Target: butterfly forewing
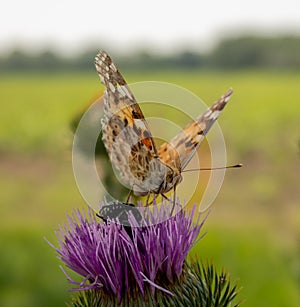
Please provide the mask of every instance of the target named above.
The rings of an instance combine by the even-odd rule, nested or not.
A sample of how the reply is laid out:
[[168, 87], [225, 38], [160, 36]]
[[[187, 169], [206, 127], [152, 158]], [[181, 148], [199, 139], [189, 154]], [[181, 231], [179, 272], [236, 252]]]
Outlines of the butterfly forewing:
[[156, 148], [146, 121], [140, 108], [126, 82], [117, 68], [112, 62], [111, 58], [104, 52], [100, 51], [95, 59], [95, 65], [101, 81], [106, 87], [104, 98], [104, 115], [102, 120], [103, 136], [103, 140], [113, 166], [119, 171], [122, 183], [129, 187], [138, 195], [145, 195], [152, 191], [158, 190], [165, 176], [166, 170], [166, 166], [159, 160]]
[[212, 126], [219, 116], [221, 112], [229, 100], [233, 92], [231, 88], [226, 94], [221, 97], [206, 111], [192, 122], [186, 126], [183, 130], [172, 139], [170, 141], [163, 144], [159, 147], [158, 152], [159, 156], [162, 161], [168, 165], [173, 165], [178, 168], [182, 171], [187, 165], [192, 158], [195, 153], [197, 149]]

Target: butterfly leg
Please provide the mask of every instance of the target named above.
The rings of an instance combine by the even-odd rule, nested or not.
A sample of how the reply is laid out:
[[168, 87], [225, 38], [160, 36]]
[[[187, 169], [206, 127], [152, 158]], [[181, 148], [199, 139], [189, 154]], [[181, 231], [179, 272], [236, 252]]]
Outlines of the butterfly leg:
[[151, 192], [149, 191], [147, 195], [146, 202], [146, 206], [148, 206], [152, 204], [153, 200], [149, 203], [149, 199], [150, 199]]
[[133, 190], [132, 187], [129, 192], [126, 200], [126, 204], [128, 204], [132, 194]]
[[176, 200], [176, 189], [174, 186], [174, 190], [173, 201], [163, 194], [161, 193], [163, 199], [165, 199], [169, 201], [170, 202], [172, 202], [172, 207], [170, 215], [170, 217], [172, 216], [175, 208]]
[[164, 198], [166, 200], [170, 202], [171, 202], [171, 199], [169, 198], [165, 195], [161, 193], [162, 198], [162, 202]]
[[147, 206], [148, 206], [153, 204], [154, 202], [155, 200], [156, 202], [156, 195], [157, 194], [153, 193], [153, 198], [149, 203], [149, 199], [151, 194], [150, 192], [147, 196], [147, 204], [146, 202]]
[[173, 189], [173, 203], [170, 215], [171, 217], [173, 215], [174, 207], [175, 209], [176, 199], [176, 184]]

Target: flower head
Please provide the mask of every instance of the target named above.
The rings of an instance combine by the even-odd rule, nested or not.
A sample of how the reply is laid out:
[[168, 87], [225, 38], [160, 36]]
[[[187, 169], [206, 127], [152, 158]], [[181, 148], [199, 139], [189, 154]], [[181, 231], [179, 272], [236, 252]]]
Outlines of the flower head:
[[[59, 232], [59, 247], [54, 247], [62, 261], [71, 269], [83, 277], [82, 281], [75, 290], [99, 289], [108, 295], [113, 295], [121, 302], [123, 295], [136, 289], [143, 296], [149, 289], [153, 295], [156, 289], [171, 293], [164, 288], [165, 285], [172, 284], [181, 274], [188, 253], [195, 242], [203, 223], [199, 224], [199, 216], [196, 223], [193, 222], [195, 209], [189, 214], [183, 211], [165, 220], [170, 210], [163, 206], [158, 209], [147, 210], [147, 218], [143, 218], [143, 221], [137, 220], [133, 214], [127, 214], [130, 227], [121, 225], [109, 219], [104, 222], [98, 219], [91, 209], [87, 214], [77, 210], [68, 218], [68, 223]], [[164, 220], [158, 224], [154, 222]], [[77, 283], [69, 278], [70, 282]]]

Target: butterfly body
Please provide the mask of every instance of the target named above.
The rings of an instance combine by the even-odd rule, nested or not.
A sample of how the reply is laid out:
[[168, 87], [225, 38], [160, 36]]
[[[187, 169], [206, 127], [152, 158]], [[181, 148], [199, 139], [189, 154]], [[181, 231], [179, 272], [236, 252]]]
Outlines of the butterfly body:
[[173, 189], [182, 181], [181, 172], [189, 162], [207, 133], [229, 100], [232, 93], [231, 89], [215, 103], [205, 112], [191, 123], [186, 126], [181, 132], [168, 142], [164, 143], [157, 149], [147, 123], [141, 110], [125, 80], [109, 56], [104, 51], [100, 51], [95, 59], [95, 65], [101, 81], [105, 85], [106, 89], [104, 97], [104, 115], [102, 120], [103, 136], [102, 138], [112, 164], [119, 172], [122, 183], [131, 189], [135, 195], [142, 196], [152, 194], [163, 194]]

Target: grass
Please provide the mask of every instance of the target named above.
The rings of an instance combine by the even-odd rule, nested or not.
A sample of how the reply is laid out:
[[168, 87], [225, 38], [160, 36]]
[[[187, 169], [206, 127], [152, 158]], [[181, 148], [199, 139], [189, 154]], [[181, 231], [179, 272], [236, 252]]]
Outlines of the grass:
[[[228, 163], [242, 162], [245, 166], [240, 170], [227, 172], [225, 181], [205, 227], [208, 233], [194, 250], [203, 259], [212, 259], [216, 265], [228, 269], [234, 279], [239, 278], [243, 289], [239, 297], [245, 300], [244, 306], [296, 306], [300, 300], [299, 235], [300, 216], [299, 203], [299, 155], [300, 73], [241, 72], [181, 72], [175, 73], [165, 72], [139, 75], [130, 73], [127, 78], [129, 82], [153, 80], [175, 83], [194, 92], [209, 104], [232, 86], [235, 92], [232, 100], [219, 119], [227, 144]], [[2, 111], [0, 115], [1, 221], [0, 230], [1, 245], [0, 306], [62, 306], [69, 297], [67, 291], [70, 287], [59, 269], [53, 252], [42, 239], [46, 236], [55, 243], [53, 232], [65, 219], [65, 213], [71, 211], [73, 207], [85, 207], [84, 202], [77, 189], [72, 173], [71, 156], [72, 133], [70, 129], [70, 122], [102, 89], [95, 74], [83, 75], [52, 75], [48, 76], [26, 75], [13, 75], [0, 78], [0, 98]], [[189, 182], [187, 173], [182, 184]]]
[[97, 90], [97, 79], [93, 81], [92, 76], [69, 76], [61, 75], [57, 76], [41, 77], [34, 75], [19, 75], [0, 79], [1, 89], [1, 102], [3, 111], [0, 116], [0, 133], [2, 150], [5, 150], [7, 147], [16, 151], [21, 150], [32, 152], [43, 150], [55, 152], [64, 145], [63, 140], [70, 137], [70, 133], [68, 124], [70, 119], [79, 110], [94, 96]]
[[[209, 259], [216, 263], [219, 268], [224, 268], [231, 273], [231, 281], [237, 281], [242, 288], [238, 296], [240, 300], [245, 300], [242, 306], [296, 306], [299, 299], [299, 285], [296, 278], [295, 263], [290, 262], [290, 255], [291, 251], [284, 250], [276, 244], [266, 229], [254, 227], [251, 229], [244, 227], [237, 230], [232, 230], [216, 227], [214, 228], [207, 226], [208, 233], [199, 244], [195, 247], [194, 252], [203, 259]], [[294, 262], [297, 259], [294, 254]]]

